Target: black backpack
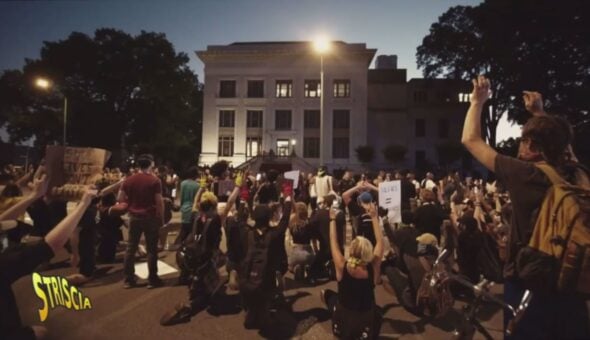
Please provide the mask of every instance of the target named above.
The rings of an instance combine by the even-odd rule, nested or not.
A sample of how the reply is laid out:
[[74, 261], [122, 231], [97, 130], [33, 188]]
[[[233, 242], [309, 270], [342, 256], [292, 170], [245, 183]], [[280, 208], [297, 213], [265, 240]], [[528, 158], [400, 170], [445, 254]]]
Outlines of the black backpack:
[[248, 231], [248, 248], [246, 257], [242, 263], [239, 277], [240, 291], [243, 293], [251, 293], [256, 291], [260, 291], [266, 281], [268, 281], [269, 275], [269, 257], [268, 259], [271, 237], [271, 233], [267, 230], [260, 236], [255, 228]]
[[181, 270], [187, 273], [193, 273], [206, 263], [211, 260], [210, 255], [210, 251], [207, 246], [206, 241], [208, 229], [213, 219], [208, 217], [201, 232], [197, 234], [196, 227], [198, 222], [195, 218], [193, 225], [193, 230], [183, 245], [178, 250], [176, 256], [177, 264]]

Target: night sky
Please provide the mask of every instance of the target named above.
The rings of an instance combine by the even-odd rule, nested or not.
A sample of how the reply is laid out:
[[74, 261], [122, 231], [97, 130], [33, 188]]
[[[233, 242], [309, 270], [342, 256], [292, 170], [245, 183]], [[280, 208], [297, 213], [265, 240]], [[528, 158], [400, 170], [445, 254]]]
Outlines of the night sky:
[[432, 24], [450, 7], [456, 5], [477, 5], [481, 0], [312, 0], [289, 1], [283, 0], [148, 1], [113, 1], [0, 1], [0, 71], [23, 67], [25, 58], [38, 58], [43, 41], [55, 41], [64, 39], [73, 31], [83, 32], [92, 36], [95, 29], [105, 27], [116, 28], [135, 35], [142, 30], [165, 33], [177, 50], [187, 53], [190, 59], [190, 66], [203, 80], [203, 65], [195, 56], [194, 51], [206, 49], [207, 45], [217, 45], [249, 41], [277, 41], [310, 40], [318, 34], [324, 34], [335, 40], [340, 40], [350, 43], [366, 43], [368, 48], [376, 48], [379, 54], [398, 54], [398, 67], [408, 69], [408, 79], [421, 76], [421, 72], [417, 70], [415, 60], [416, 49]]

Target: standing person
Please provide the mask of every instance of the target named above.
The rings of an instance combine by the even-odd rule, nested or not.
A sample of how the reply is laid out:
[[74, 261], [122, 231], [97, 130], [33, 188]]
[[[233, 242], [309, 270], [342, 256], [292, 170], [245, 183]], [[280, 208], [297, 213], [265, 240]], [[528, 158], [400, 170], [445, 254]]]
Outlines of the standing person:
[[192, 166], [187, 170], [186, 179], [181, 182], [180, 189], [180, 200], [181, 222], [181, 229], [173, 245], [177, 247], [182, 244], [191, 232], [194, 219], [193, 206], [194, 199], [200, 187], [197, 181], [199, 174], [198, 168], [196, 166]]
[[[571, 164], [568, 160], [576, 159], [568, 148], [572, 135], [568, 123], [557, 117], [547, 115], [543, 110], [542, 99], [538, 93], [524, 92], [525, 107], [534, 115], [523, 127], [518, 153], [518, 159], [499, 154], [482, 139], [481, 132], [481, 114], [490, 92], [490, 83], [485, 77], [479, 76], [473, 83], [473, 91], [471, 95], [471, 104], [467, 112], [463, 128], [462, 143], [479, 162], [495, 174], [509, 192], [513, 207], [512, 221], [510, 227], [505, 269], [504, 298], [506, 302], [514, 306], [518, 304], [525, 290], [524, 283], [518, 276], [516, 263], [519, 251], [528, 243], [534, 227], [534, 211], [540, 207], [551, 184], [547, 176], [536, 166], [534, 162], [545, 162], [556, 170], [567, 180], [575, 183], [575, 179], [568, 175]], [[569, 294], [556, 292], [548, 294], [533, 294], [530, 304], [510, 338], [519, 339], [590, 339], [590, 329], [587, 305], [583, 298], [573, 293]], [[506, 326], [512, 317], [510, 313], [505, 313], [504, 322]], [[571, 175], [580, 175], [579, 171]]]
[[[322, 201], [318, 209], [313, 214], [310, 220], [310, 226], [313, 232], [314, 236], [319, 242], [319, 249], [310, 270], [311, 275], [314, 279], [333, 276], [333, 271], [332, 260], [330, 252], [330, 213], [333, 209], [333, 205], [335, 201], [335, 195], [327, 195]], [[344, 253], [345, 231], [346, 222], [344, 213], [338, 209], [335, 213], [337, 236], [340, 251]]]
[[137, 285], [135, 274], [135, 256], [142, 233], [145, 234], [149, 275], [148, 280], [148, 290], [163, 285], [158, 275], [157, 262], [158, 230], [164, 223], [164, 205], [162, 195], [162, 183], [152, 172], [154, 165], [153, 157], [147, 153], [138, 157], [139, 172], [125, 179], [119, 192], [118, 201], [128, 205], [129, 219], [129, 241], [124, 259], [125, 288], [131, 288]]
[[335, 194], [334, 189], [333, 181], [333, 177], [327, 174], [327, 169], [325, 166], [321, 166], [318, 171], [315, 181], [315, 186], [317, 197], [318, 197], [317, 202], [318, 204], [322, 203], [324, 197], [331, 194]]
[[383, 255], [383, 241], [377, 214], [377, 206], [373, 203], [363, 205], [371, 217], [373, 229], [376, 236], [376, 243], [374, 247], [366, 238], [358, 236], [350, 243], [350, 256], [346, 260], [340, 250], [336, 228], [335, 212], [330, 213], [330, 245], [336, 273], [336, 279], [338, 283], [338, 292], [327, 290], [321, 290], [321, 298], [332, 314], [332, 332], [337, 337], [347, 339], [376, 339], [380, 331], [380, 313], [375, 301], [374, 288], [379, 282], [381, 259]]
[[310, 202], [310, 206], [312, 211], [314, 211], [317, 209], [317, 205], [318, 197], [317, 193], [316, 180], [318, 178], [311, 173], [309, 174], [308, 175], [308, 183]]

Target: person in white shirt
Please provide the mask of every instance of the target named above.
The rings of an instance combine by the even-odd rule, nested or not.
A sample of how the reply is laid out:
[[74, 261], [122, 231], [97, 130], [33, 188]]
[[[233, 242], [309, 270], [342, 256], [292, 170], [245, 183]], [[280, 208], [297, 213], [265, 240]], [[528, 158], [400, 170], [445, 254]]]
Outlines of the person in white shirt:
[[330, 194], [336, 195], [333, 190], [333, 180], [332, 176], [326, 174], [326, 170], [327, 170], [325, 166], [321, 166], [318, 170], [317, 175], [315, 179], [315, 186], [316, 192], [318, 199], [318, 204], [322, 203], [324, 197]]

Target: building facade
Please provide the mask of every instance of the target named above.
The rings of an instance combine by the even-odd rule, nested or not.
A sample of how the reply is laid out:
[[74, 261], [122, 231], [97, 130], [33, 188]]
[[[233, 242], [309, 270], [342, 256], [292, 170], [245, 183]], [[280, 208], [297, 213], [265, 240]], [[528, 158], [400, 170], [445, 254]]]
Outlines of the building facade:
[[[209, 165], [219, 160], [226, 160], [237, 166], [258, 155], [286, 156], [296, 154], [313, 166], [320, 165], [320, 147], [324, 150], [324, 164], [331, 168], [360, 168], [355, 150], [358, 146], [371, 145], [376, 153], [372, 166], [378, 168], [409, 168], [432, 167], [449, 163], [448, 150], [459, 145], [463, 119], [468, 106], [468, 83], [446, 79], [406, 79], [406, 70], [397, 68], [397, 56], [378, 56], [375, 69], [368, 69], [377, 51], [364, 45], [333, 42], [331, 51], [323, 56], [323, 62], [309, 42], [251, 42], [209, 47], [196, 53], [205, 65], [205, 76], [202, 149], [199, 163]], [[392, 145], [405, 148], [405, 157], [392, 163], [382, 151]], [[324, 143], [320, 142], [321, 100], [320, 71], [324, 70], [323, 137]], [[453, 159], [455, 165], [461, 160]]]
[[330, 167], [353, 166], [357, 163], [354, 151], [357, 146], [367, 144], [367, 100], [368, 68], [377, 50], [367, 48], [365, 44], [349, 44], [342, 42], [333, 42], [331, 51], [323, 57], [324, 85], [323, 135], [324, 143], [320, 143], [320, 98], [323, 94], [320, 85], [321, 60], [309, 42], [266, 42], [262, 43], [237, 43], [221, 46], [208, 46], [206, 51], [198, 51], [197, 55], [205, 65], [205, 77], [202, 152], [200, 156], [200, 164], [211, 164], [219, 160], [226, 160], [236, 166], [255, 156], [270, 153], [280, 156], [296, 154], [311, 164], [319, 165], [320, 147], [323, 147], [324, 163]]
[[[397, 68], [395, 56], [379, 56], [381, 63], [376, 63], [376, 68], [369, 71], [368, 99], [369, 125], [369, 144], [374, 147], [375, 153], [374, 166], [380, 168], [415, 168], [430, 169], [443, 166], [458, 167], [470, 161], [470, 156], [462, 153], [463, 149], [460, 143], [463, 123], [469, 100], [469, 84], [463, 81], [444, 79], [416, 79], [406, 80], [406, 70]], [[383, 150], [391, 146], [406, 149], [405, 158], [393, 162], [385, 157]]]

